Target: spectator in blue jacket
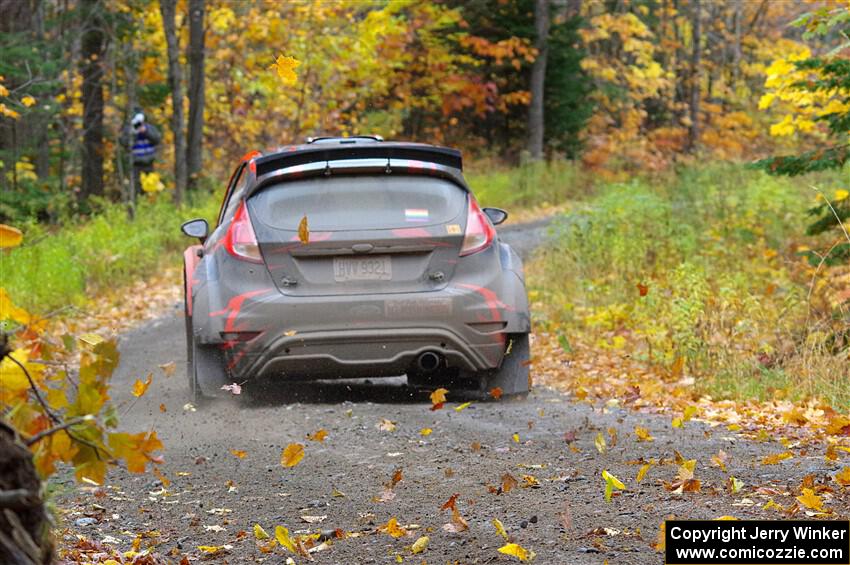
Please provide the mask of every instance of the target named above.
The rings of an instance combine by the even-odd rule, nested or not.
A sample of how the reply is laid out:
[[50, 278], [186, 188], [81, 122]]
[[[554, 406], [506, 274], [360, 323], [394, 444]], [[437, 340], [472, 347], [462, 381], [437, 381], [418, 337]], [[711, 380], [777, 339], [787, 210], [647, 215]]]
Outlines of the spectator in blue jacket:
[[134, 180], [135, 190], [138, 195], [141, 191], [141, 173], [152, 173], [157, 154], [157, 148], [161, 140], [161, 135], [157, 128], [151, 124], [147, 123], [145, 115], [142, 111], [137, 110], [132, 117], [130, 125], [121, 137], [122, 144], [130, 149], [134, 174]]

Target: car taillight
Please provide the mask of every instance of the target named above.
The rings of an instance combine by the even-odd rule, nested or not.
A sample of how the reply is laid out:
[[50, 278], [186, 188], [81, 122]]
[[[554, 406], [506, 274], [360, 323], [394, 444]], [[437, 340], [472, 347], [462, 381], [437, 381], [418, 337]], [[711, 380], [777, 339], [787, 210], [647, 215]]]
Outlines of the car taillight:
[[465, 256], [473, 254], [483, 250], [489, 247], [495, 239], [496, 232], [490, 221], [482, 211], [474, 197], [470, 193], [469, 198], [468, 213], [465, 236], [459, 256]]
[[233, 256], [239, 259], [260, 263], [262, 262], [262, 257], [260, 253], [259, 247], [244, 200], [239, 205], [224, 239], [224, 244], [227, 251]]

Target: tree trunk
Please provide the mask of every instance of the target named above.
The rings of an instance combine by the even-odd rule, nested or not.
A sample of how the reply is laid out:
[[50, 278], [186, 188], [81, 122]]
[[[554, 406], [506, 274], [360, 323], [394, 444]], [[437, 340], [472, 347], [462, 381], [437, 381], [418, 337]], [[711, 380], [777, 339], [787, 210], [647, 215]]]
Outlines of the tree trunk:
[[103, 121], [104, 99], [102, 80], [103, 76], [103, 58], [105, 38], [99, 4], [99, 0], [81, 0], [82, 29], [81, 46], [81, 60], [83, 119], [83, 137], [80, 198], [84, 200], [91, 196], [100, 196], [104, 195], [103, 170], [103, 136], [104, 132]]
[[175, 185], [173, 196], [174, 204], [181, 205], [187, 182], [186, 143], [183, 128], [184, 121], [182, 85], [182, 75], [179, 57], [180, 52], [175, 20], [177, 0], [160, 0], [160, 9], [163, 21], [167, 47], [168, 63], [168, 78], [172, 95], [172, 108], [171, 127], [174, 139], [174, 163]]
[[693, 153], [699, 141], [700, 126], [699, 121], [700, 99], [701, 94], [700, 89], [701, 40], [701, 9], [700, 0], [693, 0], [691, 17], [692, 19], [692, 49], [690, 83], [690, 93], [689, 110], [691, 123], [689, 132], [688, 149]]
[[190, 75], [188, 91], [189, 105], [189, 110], [187, 134], [187, 160], [189, 187], [195, 188], [202, 165], [202, 155], [205, 93], [204, 48], [205, 33], [204, 22], [205, 0], [189, 0], [189, 49], [188, 56]]
[[539, 160], [543, 158], [544, 135], [544, 96], [547, 55], [547, 41], [550, 25], [549, 0], [535, 0], [535, 9], [534, 13], [536, 38], [534, 45], [538, 53], [532, 67], [530, 83], [531, 101], [528, 116], [528, 143], [527, 148], [532, 160]]

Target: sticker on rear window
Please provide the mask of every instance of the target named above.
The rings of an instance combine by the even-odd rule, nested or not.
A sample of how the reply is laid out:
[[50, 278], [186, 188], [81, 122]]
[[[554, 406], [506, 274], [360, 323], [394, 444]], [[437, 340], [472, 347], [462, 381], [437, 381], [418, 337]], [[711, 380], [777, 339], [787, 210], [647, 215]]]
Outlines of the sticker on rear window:
[[429, 213], [428, 209], [405, 209], [405, 220], [409, 222], [423, 222], [429, 220]]
[[459, 224], [450, 224], [446, 225], [446, 230], [449, 235], [457, 235], [461, 233], [461, 228]]

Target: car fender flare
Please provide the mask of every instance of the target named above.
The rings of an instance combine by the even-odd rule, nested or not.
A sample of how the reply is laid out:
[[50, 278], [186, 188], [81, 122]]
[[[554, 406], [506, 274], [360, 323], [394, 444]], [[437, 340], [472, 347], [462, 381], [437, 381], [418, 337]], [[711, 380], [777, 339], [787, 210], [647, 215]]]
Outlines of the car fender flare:
[[527, 333], [531, 329], [528, 299], [524, 279], [524, 270], [522, 260], [508, 244], [500, 243], [500, 256], [503, 272], [503, 287], [502, 297], [508, 307], [505, 311], [507, 325], [504, 331], [508, 333]]

